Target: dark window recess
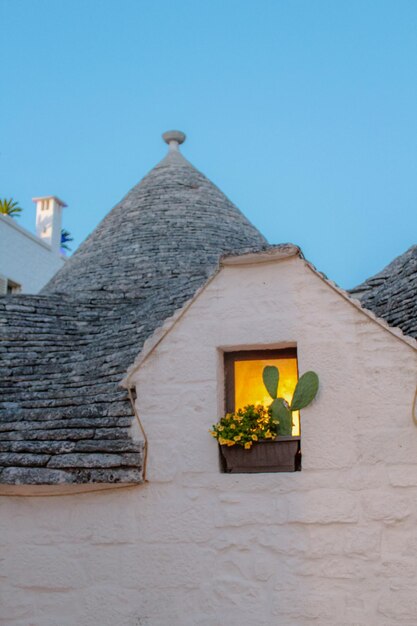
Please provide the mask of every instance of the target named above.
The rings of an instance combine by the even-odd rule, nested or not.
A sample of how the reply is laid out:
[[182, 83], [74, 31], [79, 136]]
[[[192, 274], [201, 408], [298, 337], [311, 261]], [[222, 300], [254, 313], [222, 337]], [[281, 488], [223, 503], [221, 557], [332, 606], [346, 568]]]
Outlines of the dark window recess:
[[9, 279], [7, 282], [7, 294], [11, 294], [18, 293], [21, 291], [21, 285]]
[[[297, 351], [295, 347], [278, 350], [261, 350], [228, 352], [224, 353], [225, 377], [225, 413], [232, 413], [249, 404], [269, 406], [272, 401], [263, 385], [262, 374], [263, 368], [267, 365], [276, 365], [280, 371], [279, 395], [290, 402], [298, 379]], [[292, 472], [301, 470], [300, 425], [299, 412], [293, 414], [293, 429], [292, 436], [281, 437], [255, 442], [249, 451], [238, 445], [230, 446], [220, 444], [220, 459], [222, 471], [228, 473], [251, 473]]]

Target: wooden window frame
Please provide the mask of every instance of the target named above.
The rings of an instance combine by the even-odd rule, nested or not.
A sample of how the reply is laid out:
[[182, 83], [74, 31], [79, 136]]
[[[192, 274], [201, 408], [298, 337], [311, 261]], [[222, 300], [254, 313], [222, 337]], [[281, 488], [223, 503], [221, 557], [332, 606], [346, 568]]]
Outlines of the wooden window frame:
[[235, 411], [235, 378], [234, 365], [237, 361], [260, 360], [293, 358], [297, 359], [297, 347], [290, 347], [292, 348], [251, 350], [245, 350], [229, 352], [224, 352], [224, 364], [225, 402], [225, 410], [227, 414]]

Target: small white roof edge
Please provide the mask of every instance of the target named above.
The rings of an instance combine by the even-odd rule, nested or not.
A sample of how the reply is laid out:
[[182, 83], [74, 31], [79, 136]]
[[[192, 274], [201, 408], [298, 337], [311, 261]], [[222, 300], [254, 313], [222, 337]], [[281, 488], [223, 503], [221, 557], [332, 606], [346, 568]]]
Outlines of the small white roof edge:
[[272, 246], [264, 250], [233, 255], [226, 255], [220, 259], [220, 266], [252, 265], [262, 263], [267, 263], [297, 255], [302, 256], [301, 249], [297, 246], [289, 243]]
[[54, 199], [57, 203], [58, 204], [63, 207], [67, 207], [68, 205], [63, 201], [61, 199], [54, 195], [50, 195], [46, 196], [34, 197], [32, 199], [33, 202], [37, 202], [43, 200], [45, 200]]

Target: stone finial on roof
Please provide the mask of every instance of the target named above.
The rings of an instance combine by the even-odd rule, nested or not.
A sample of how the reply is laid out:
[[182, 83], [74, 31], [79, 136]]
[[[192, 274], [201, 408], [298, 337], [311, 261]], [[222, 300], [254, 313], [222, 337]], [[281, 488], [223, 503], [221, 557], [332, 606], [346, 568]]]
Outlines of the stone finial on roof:
[[183, 132], [175, 130], [167, 131], [162, 135], [163, 140], [168, 144], [170, 151], [178, 151], [179, 145], [185, 142], [186, 136]]

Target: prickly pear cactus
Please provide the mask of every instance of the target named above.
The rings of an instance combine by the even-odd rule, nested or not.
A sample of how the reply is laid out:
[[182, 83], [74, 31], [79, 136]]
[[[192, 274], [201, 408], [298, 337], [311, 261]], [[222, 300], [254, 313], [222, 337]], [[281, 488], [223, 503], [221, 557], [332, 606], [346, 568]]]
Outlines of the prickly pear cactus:
[[317, 374], [310, 370], [301, 376], [296, 386], [290, 408], [291, 411], [296, 411], [304, 408], [313, 401], [317, 393], [319, 385], [319, 380]]
[[270, 406], [273, 419], [278, 422], [278, 433], [282, 436], [288, 436], [292, 434], [293, 421], [292, 420], [292, 412], [297, 411], [304, 408], [313, 401], [317, 393], [319, 385], [319, 380], [317, 374], [311, 370], [300, 377], [296, 386], [292, 400], [291, 406], [289, 406], [285, 399], [277, 397], [279, 380], [279, 371], [277, 367], [273, 366], [266, 366], [263, 371], [263, 381], [266, 388], [273, 401]]

